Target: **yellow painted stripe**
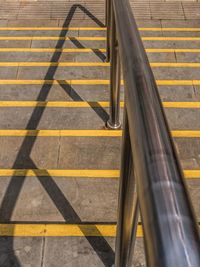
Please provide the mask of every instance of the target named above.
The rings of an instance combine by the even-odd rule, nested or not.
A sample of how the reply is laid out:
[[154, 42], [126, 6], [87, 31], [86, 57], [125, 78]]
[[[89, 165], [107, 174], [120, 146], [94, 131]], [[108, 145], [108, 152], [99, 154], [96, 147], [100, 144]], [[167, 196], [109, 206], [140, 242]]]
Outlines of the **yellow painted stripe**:
[[[89, 102], [81, 101], [0, 101], [0, 107], [46, 107], [67, 108], [79, 108], [98, 107], [102, 107], [107, 108], [110, 106], [109, 102], [104, 101], [98, 102], [93, 102], [87, 101]], [[163, 102], [163, 106], [166, 108], [200, 108], [200, 102]], [[120, 102], [120, 106], [124, 108], [124, 102]]]
[[0, 31], [46, 31], [60, 31], [64, 30], [81, 31], [104, 31], [107, 29], [104, 27], [0, 27]]
[[159, 48], [161, 49], [153, 48], [148, 48], [146, 49], [145, 49], [147, 53], [200, 53], [200, 49], [171, 49]]
[[22, 137], [27, 136], [31, 136], [48, 137], [52, 136], [57, 137], [103, 137], [120, 137], [122, 134], [123, 133], [119, 130], [0, 130], [0, 136], [5, 136], [9, 137], [22, 136]]
[[[0, 62], [0, 67], [48, 67], [52, 66], [63, 67], [109, 67], [110, 65], [110, 63], [100, 62]], [[190, 67], [194, 68], [198, 68], [200, 67], [200, 63], [179, 63], [157, 62], [153, 62], [155, 63], [150, 63], [151, 67], [174, 67], [178, 68], [179, 67], [183, 67], [187, 68]]]
[[159, 62], [160, 63], [154, 62], [156, 63], [150, 63], [151, 67], [177, 67], [175, 68], [179, 67], [183, 67], [187, 68], [190, 67], [195, 68], [199, 67], [198, 68], [200, 67], [200, 63], [187, 63], [189, 62], [185, 63], [175, 63]]
[[[81, 53], [100, 52], [105, 53], [107, 49], [103, 48], [99, 49], [85, 48], [61, 48], [37, 48], [0, 48], [0, 52], [23, 52], [42, 53], [48, 52], [51, 53], [59, 52], [66, 53]], [[148, 53], [200, 53], [200, 49], [167, 49], [163, 48], [159, 49], [155, 48], [147, 48], [146, 51]]]
[[168, 32], [172, 31], [172, 32], [176, 31], [185, 32], [199, 32], [200, 30], [200, 28], [184, 28], [176, 27], [172, 28], [168, 27], [160, 28], [162, 27], [140, 27], [139, 30], [142, 31], [157, 31], [164, 32], [168, 31]]
[[173, 131], [172, 132], [172, 136], [178, 138], [200, 138], [200, 131], [198, 130], [181, 130], [177, 131], [175, 130]]
[[[120, 130], [10, 130], [12, 129], [7, 130], [1, 129], [0, 132], [0, 136], [12, 137], [21, 136], [31, 136], [48, 137], [52, 136], [57, 137], [57, 136], [72, 137], [118, 137], [122, 136], [122, 131]], [[171, 132], [173, 137], [178, 138], [199, 138], [200, 136], [200, 130], [176, 130]]]
[[[106, 31], [106, 28], [104, 27], [0, 27], [0, 31], [46, 31], [60, 31], [65, 30], [84, 31]], [[172, 27], [174, 28], [166, 27], [163, 28], [159, 27], [139, 27], [139, 30], [142, 31], [153, 31], [163, 32], [167, 31], [172, 32], [170, 31], [191, 32], [199, 32], [200, 30], [200, 28], [193, 28], [195, 27], [188, 28]]]
[[166, 108], [200, 108], [200, 102], [163, 102], [163, 106]]
[[63, 84], [80, 85], [109, 85], [110, 81], [108, 80], [0, 80], [0, 84], [8, 84], [12, 85], [13, 84], [18, 85], [16, 84], [23, 85], [41, 85], [45, 84], [56, 85]]
[[[120, 175], [120, 171], [118, 170], [63, 170], [58, 169], [60, 170], [53, 169], [55, 170], [49, 169], [0, 169], [0, 177], [13, 176], [17, 177], [22, 176], [37, 177], [35, 176], [44, 177], [48, 176], [57, 177], [68, 177], [93, 178], [111, 178], [118, 179]], [[183, 170], [185, 178], [188, 179], [200, 179], [200, 170]]]
[[[68, 40], [93, 41], [106, 41], [106, 37], [84, 37], [80, 36], [74, 37], [67, 37], [49, 36], [0, 36], [0, 40], [32, 40], [30, 41], [39, 40], [43, 41], [48, 40]], [[147, 37], [142, 37], [142, 40], [147, 41], [200, 41], [200, 37], [156, 37], [149, 36]]]
[[155, 37], [149, 36], [151, 37], [142, 37], [142, 40], [147, 41], [200, 41], [200, 37]]
[[59, 170], [53, 169], [55, 170], [50, 169], [46, 170], [47, 169], [0, 169], [0, 175], [1, 177], [6, 176], [15, 176], [19, 177], [20, 176], [27, 176], [34, 177], [38, 176], [43, 177], [47, 176], [62, 177], [79, 177], [98, 178], [118, 178], [119, 176], [119, 170]]
[[195, 178], [200, 179], [200, 170], [184, 170], [184, 174], [186, 178], [193, 178], [194, 179]]
[[[0, 236], [4, 236], [25, 237], [57, 237], [64, 236], [66, 237], [71, 236], [82, 237], [87, 236], [91, 236], [116, 237], [116, 225], [110, 224], [91, 224], [87, 225], [81, 224], [0, 224]], [[142, 227], [141, 225], [138, 225], [137, 232], [137, 237], [143, 237]]]
[[43, 67], [47, 66], [48, 67], [52, 66], [65, 67], [102, 67], [106, 67], [110, 66], [110, 63], [100, 62], [0, 62], [0, 67], [6, 67], [4, 66], [11, 67]]
[[[19, 85], [42, 85], [46, 84], [55, 85], [63, 84], [78, 85], [109, 85], [111, 81], [107, 80], [11, 80], [5, 79], [7, 80], [0, 80], [0, 84], [3, 85], [1, 84], [14, 85], [12, 84]], [[164, 86], [175, 86], [179, 85], [186, 86], [186, 85], [190, 86], [195, 85], [200, 85], [200, 80], [157, 80], [157, 85]], [[121, 81], [121, 84], [123, 84], [123, 81]]]
[[84, 37], [80, 36], [74, 37], [67, 37], [49, 36], [0, 36], [0, 40], [28, 40], [32, 41], [37, 40], [55, 40], [72, 40], [89, 41], [105, 41], [106, 39], [106, 37]]
[[74, 48], [76, 49], [70, 48], [51, 48], [0, 48], [0, 52], [41, 52], [43, 53], [48, 52], [52, 53], [56, 52], [69, 53], [83, 53], [96, 52], [100, 52], [105, 53], [106, 51], [106, 49], [101, 49], [83, 48]]

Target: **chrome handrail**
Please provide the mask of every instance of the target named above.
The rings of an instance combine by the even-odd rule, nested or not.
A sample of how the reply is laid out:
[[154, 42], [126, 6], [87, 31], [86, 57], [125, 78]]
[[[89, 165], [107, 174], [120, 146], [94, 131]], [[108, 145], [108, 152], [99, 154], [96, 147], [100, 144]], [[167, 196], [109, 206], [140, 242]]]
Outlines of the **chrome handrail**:
[[138, 210], [140, 210], [144, 235], [145, 254], [148, 267], [200, 267], [200, 240], [196, 221], [185, 183], [183, 174], [173, 142], [159, 95], [156, 83], [130, 6], [129, 0], [107, 0], [107, 20], [107, 58], [111, 63], [111, 99], [110, 118], [107, 124], [108, 128], [116, 129], [120, 127], [119, 117], [120, 85], [120, 64], [121, 66], [124, 80], [125, 96], [122, 155], [119, 196], [119, 203], [115, 260], [115, 267], [130, 267], [131, 265], [138, 221]]

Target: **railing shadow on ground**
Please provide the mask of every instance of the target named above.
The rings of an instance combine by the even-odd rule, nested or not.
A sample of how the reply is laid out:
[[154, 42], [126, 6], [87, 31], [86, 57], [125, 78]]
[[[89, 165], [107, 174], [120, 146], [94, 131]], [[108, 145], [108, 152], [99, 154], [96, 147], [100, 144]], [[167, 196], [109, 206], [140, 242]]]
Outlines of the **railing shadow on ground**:
[[[80, 218], [53, 179], [47, 172], [47, 177], [40, 177], [36, 175], [41, 184], [63, 217], [66, 223], [74, 224], [73, 223], [81, 225], [82, 223]], [[11, 179], [2, 200], [0, 208], [0, 221], [3, 223], [11, 223], [12, 215], [17, 201], [26, 178], [26, 175], [17, 178], [14, 173]], [[114, 261], [114, 253], [112, 249], [96, 227], [95, 231], [100, 235], [96, 237], [85, 237], [88, 241], [104, 265], [106, 267], [110, 267]], [[15, 169], [25, 168], [22, 158], [26, 160], [26, 169], [37, 169], [37, 167], [31, 159], [30, 156], [32, 149], [37, 138], [37, 136], [31, 137], [26, 136], [23, 141], [12, 168]], [[7, 250], [5, 248], [3, 257], [0, 256], [1, 261], [0, 264], [2, 267], [7, 266], [23, 267], [15, 254], [13, 240], [14, 229], [10, 237], [1, 238], [0, 244], [5, 245], [5, 239], [7, 239]], [[95, 17], [91, 12], [81, 5], [73, 5], [70, 10], [63, 24], [63, 28], [69, 27], [77, 8], [81, 9], [89, 17], [99, 26], [104, 26], [104, 24]], [[27, 124], [26, 129], [37, 129], [45, 109], [45, 107], [41, 108], [36, 107], [32, 113], [29, 121]], [[45, 101], [47, 98], [53, 84], [44, 84], [41, 88], [36, 101]], [[72, 100], [77, 101], [84, 101], [75, 91], [70, 85], [62, 85], [62, 87], [66, 93], [73, 92]], [[57, 69], [57, 67], [49, 67], [44, 79], [53, 80]], [[106, 121], [108, 116], [104, 109], [93, 107], [94, 111], [101, 117], [103, 121]], [[51, 62], [58, 62], [61, 56], [62, 52], [55, 52], [51, 58]], [[59, 40], [54, 48], [63, 48], [65, 40]], [[67, 29], [62, 29], [58, 37], [65, 37], [68, 31]], [[96, 55], [100, 57], [103, 61], [105, 57], [102, 53], [95, 50]], [[75, 46], [83, 48], [81, 44], [74, 41]], [[84, 227], [80, 226], [80, 230], [85, 233]], [[8, 255], [6, 257], [6, 250]]]

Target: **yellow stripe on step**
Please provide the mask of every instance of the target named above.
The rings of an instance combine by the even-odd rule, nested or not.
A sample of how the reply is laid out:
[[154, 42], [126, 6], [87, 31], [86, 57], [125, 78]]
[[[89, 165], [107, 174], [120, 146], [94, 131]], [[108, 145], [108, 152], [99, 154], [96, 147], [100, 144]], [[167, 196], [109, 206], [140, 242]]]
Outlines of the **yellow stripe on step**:
[[[61, 49], [57, 48], [0, 48], [0, 52], [22, 52], [41, 53], [53, 53], [57, 52], [62, 53], [83, 53], [100, 52], [105, 53], [107, 49], [103, 48], [98, 49], [86, 48], [59, 48]], [[167, 49], [163, 48], [159, 49], [155, 48], [147, 48], [146, 51], [148, 53], [200, 53], [200, 49]]]
[[[66, 84], [71, 85], [109, 85], [111, 81], [107, 80], [11, 80], [5, 79], [7, 80], [0, 80], [0, 85], [5, 85], [3, 84], [12, 85], [43, 85], [47, 84], [52, 85]], [[179, 86], [177, 85], [183, 86], [187, 86], [200, 85], [200, 80], [157, 80], [157, 85], [162, 86]], [[123, 81], [121, 81], [122, 86], [123, 85]]]
[[0, 52], [33, 52], [52, 53], [58, 52], [61, 53], [85, 53], [96, 52], [100, 52], [105, 53], [106, 51], [106, 49], [101, 49], [83, 48], [74, 48], [76, 49], [70, 48], [36, 48], [0, 48]]
[[[72, 177], [89, 178], [115, 178], [113, 179], [119, 178], [120, 174], [120, 170], [63, 170], [53, 169], [55, 170], [49, 169], [0, 169], [0, 177], [14, 176], [17, 177], [23, 176], [36, 177], [36, 176], [41, 177], [46, 177], [50, 176], [55, 177], [64, 177], [68, 178]], [[200, 179], [200, 170], [184, 170], [184, 175], [186, 179]]]
[[[97, 102], [93, 102], [87, 101], [89, 102], [81, 101], [0, 101], [0, 107], [42, 107], [69, 108], [95, 108], [100, 107], [107, 108], [110, 106], [109, 102], [102, 102], [104, 101]], [[166, 108], [200, 108], [200, 102], [163, 102], [163, 106]], [[120, 106], [124, 108], [124, 102], [120, 102]]]
[[106, 67], [110, 66], [110, 63], [100, 62], [0, 62], [0, 67], [48, 67], [52, 66], [59, 67], [101, 67]]
[[109, 85], [110, 83], [110, 81], [108, 80], [0, 80], [0, 84], [7, 84], [14, 85], [12, 84], [19, 85], [45, 85], [43, 84], [56, 85], [62, 84], [71, 85]]
[[16, 41], [22, 40], [26, 40], [35, 41], [33, 40], [48, 41], [54, 40], [56, 41], [61, 40], [65, 41], [66, 40], [70, 40], [89, 41], [105, 41], [106, 39], [106, 37], [84, 37], [80, 36], [74, 37], [68, 37], [50, 36], [0, 36], [0, 40], [5, 40], [3, 41], [12, 40], [18, 40]]
[[142, 37], [142, 40], [145, 41], [200, 41], [200, 37], [153, 37], [149, 36], [151, 37]]
[[[106, 31], [106, 27], [0, 27], [0, 31], [61, 31], [65, 30], [77, 31]], [[190, 28], [172, 27], [174, 28], [167, 27], [161, 28], [163, 27], [139, 27], [139, 30], [142, 31], [162, 31], [167, 31], [171, 32], [171, 31], [190, 32], [199, 32], [200, 30], [200, 28], [196, 28], [192, 27]]]
[[[11, 137], [22, 137], [29, 136], [48, 137], [121, 137], [122, 135], [122, 131], [120, 130], [10, 130], [5, 130], [1, 129], [0, 132], [0, 136]], [[174, 131], [171, 131], [173, 137], [178, 138], [199, 138], [200, 136], [200, 131], [198, 130], [178, 130]]]
[[[100, 62], [0, 62], [0, 67], [49, 67], [53, 66], [58, 67], [109, 67], [110, 65], [110, 63]], [[151, 67], [174, 67], [181, 68], [179, 67], [192, 68], [198, 68], [200, 67], [200, 63], [173, 63], [161, 62], [159, 63], [157, 62], [153, 63], [150, 63]]]
[[[4, 236], [25, 237], [62, 237], [60, 236], [67, 237], [74, 236], [78, 237], [91, 236], [97, 237], [101, 236], [106, 237], [115, 237], [116, 233], [116, 225], [108, 224], [88, 224], [90, 225], [82, 224], [0, 224], [0, 236]], [[142, 226], [138, 225], [137, 233], [137, 237], [142, 237]]]
[[118, 178], [119, 176], [119, 170], [59, 170], [53, 169], [55, 170], [49, 169], [4, 169], [0, 169], [0, 175], [1, 177], [6, 176], [17, 176], [17, 177], [21, 176], [25, 176], [36, 177], [36, 176], [43, 177], [47, 176], [62, 177], [79, 177], [98, 178]]
[[145, 49], [147, 53], [200, 53], [200, 49], [171, 49], [159, 48], [161, 49], [153, 48], [148, 48], [146, 49]]
[[22, 137], [29, 136], [48, 137], [118, 137], [122, 136], [122, 132], [119, 130], [0, 130], [0, 136], [13, 137]]
[[[32, 41], [36, 40], [45, 41], [56, 40], [54, 41], [60, 40], [64, 40], [62, 41], [69, 40], [90, 41], [106, 41], [106, 37], [89, 37], [91, 36], [85, 37], [80, 36], [74, 37], [68, 37], [50, 36], [0, 36], [0, 40], [8, 41], [9, 40], [28, 40]], [[147, 41], [200, 41], [200, 37], [170, 37], [172, 36], [166, 37], [156, 37], [149, 36], [147, 37], [142, 37], [142, 40]]]
[[173, 132], [172, 130], [172, 136], [176, 138], [200, 138], [200, 131], [198, 130], [182, 130], [178, 131], [174, 130]]

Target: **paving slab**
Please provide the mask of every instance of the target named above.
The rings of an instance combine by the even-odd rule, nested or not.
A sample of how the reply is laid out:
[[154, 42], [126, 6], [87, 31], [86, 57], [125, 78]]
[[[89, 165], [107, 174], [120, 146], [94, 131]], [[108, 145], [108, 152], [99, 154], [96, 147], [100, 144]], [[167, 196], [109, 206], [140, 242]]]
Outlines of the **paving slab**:
[[1, 237], [0, 240], [1, 247], [0, 252], [1, 256], [0, 257], [0, 265], [3, 267], [16, 267], [21, 266], [26, 267], [24, 266], [36, 267], [41, 266], [42, 262], [42, 254], [43, 238], [41, 237], [18, 237], [13, 239], [12, 237]]
[[[117, 215], [117, 211], [118, 179], [89, 178], [59, 177], [26, 177], [25, 179], [22, 177], [2, 177], [0, 182], [2, 186], [1, 189], [1, 222], [4, 223], [9, 220], [17, 222], [30, 223], [46, 222], [51, 223], [61, 223], [76, 224], [82, 222], [111, 224], [116, 221]], [[10, 203], [7, 206], [4, 202]]]
[[20, 168], [22, 169], [33, 168], [32, 162], [33, 160], [38, 169], [39, 168], [43, 169], [50, 168], [54, 169], [58, 167], [58, 162], [60, 143], [59, 137], [38, 138], [30, 137], [0, 137], [2, 145], [0, 156], [1, 159], [0, 168], [4, 169], [7, 168]]
[[153, 68], [153, 72], [156, 79], [157, 80], [178, 80], [176, 79], [183, 80], [198, 80], [199, 78], [199, 68], [197, 67], [158, 67]]
[[[58, 66], [54, 67], [50, 66], [52, 67], [19, 67], [18, 70], [18, 76], [17, 74], [18, 79], [45, 79], [49, 80], [53, 79], [64, 80], [72, 80], [81, 79], [85, 80], [90, 79], [101, 79], [108, 79], [109, 77], [109, 68], [107, 65], [106, 67], [102, 66], [93, 67], [87, 66], [81, 67], [83, 66], [77, 67], [70, 66], [62, 67]], [[7, 71], [9, 71], [9, 68], [6, 68]]]
[[[24, 101], [22, 100], [32, 101], [37, 100], [39, 93], [41, 90], [45, 92], [49, 90], [49, 94], [46, 98], [47, 101], [73, 101], [71, 100], [78, 101], [109, 101], [109, 90], [108, 85], [80, 85], [82, 86], [76, 85], [70, 86], [66, 84], [66, 85], [22, 85], [0, 85], [0, 101], [7, 100]], [[123, 92], [121, 89], [121, 95]]]

